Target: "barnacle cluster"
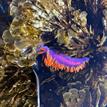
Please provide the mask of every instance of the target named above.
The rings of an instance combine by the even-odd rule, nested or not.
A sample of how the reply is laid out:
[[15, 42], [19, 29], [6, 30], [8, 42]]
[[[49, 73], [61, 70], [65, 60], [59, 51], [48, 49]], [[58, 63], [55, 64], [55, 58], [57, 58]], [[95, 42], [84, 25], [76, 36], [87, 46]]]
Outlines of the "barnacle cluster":
[[24, 106], [22, 107], [30, 106], [35, 107], [37, 105], [36, 98], [37, 97], [36, 94], [36, 88], [35, 90], [36, 85], [32, 82], [31, 77], [32, 69], [30, 68], [20, 68], [16, 65], [8, 65], [8, 67], [5, 67], [5, 75], [1, 81], [0, 82], [0, 106], [3, 107], [7, 107], [5, 106], [11, 107]]
[[107, 1], [106, 0], [102, 0], [101, 3], [103, 11], [103, 15], [104, 15], [103, 20], [104, 26], [106, 31], [107, 29]]
[[[72, 7], [72, 0], [65, 1], [61, 0], [63, 1], [57, 0], [59, 1], [53, 1], [49, 0], [44, 2], [45, 1], [40, 0], [34, 1], [29, 0], [27, 1], [15, 1], [15, 0], [11, 3], [10, 8], [10, 13], [15, 16], [9, 29], [9, 31], [10, 33], [15, 40], [15, 46], [22, 52], [26, 48], [30, 46], [32, 47], [36, 47], [37, 44], [41, 42], [45, 43], [44, 44], [50, 43], [52, 44], [48, 46], [54, 48], [56, 48], [57, 47], [61, 52], [69, 55], [70, 56], [82, 57], [85, 56], [89, 55], [92, 50], [90, 47], [92, 47], [90, 43], [90, 41], [94, 40], [92, 44], [96, 45], [96, 47], [99, 46], [101, 41], [104, 40], [103, 35], [101, 35], [98, 39], [97, 37], [95, 38], [94, 31], [90, 28], [92, 27], [87, 28], [87, 15], [86, 11], [77, 10]], [[20, 46], [18, 47], [19, 44], [25, 44], [25, 46], [21, 47]], [[51, 32], [50, 36], [47, 32]], [[55, 41], [54, 44], [51, 42]], [[16, 13], [18, 14], [13, 14]], [[47, 5], [48, 3], [48, 7]], [[52, 36], [53, 34], [53, 38]], [[44, 39], [45, 37], [45, 41]]]
[[[63, 94], [64, 99], [66, 103], [67, 107], [74, 107], [72, 106], [77, 107], [81, 107], [81, 105], [85, 106], [84, 105], [83, 103], [87, 96], [86, 93], [87, 89], [82, 90], [78, 90], [75, 88], [70, 89], [68, 92], [67, 92]], [[63, 107], [63, 106], [64, 105], [60, 106]], [[90, 106], [91, 106], [91, 105], [90, 104]]]
[[[90, 58], [89, 64], [87, 68], [82, 72], [78, 74], [71, 75], [70, 73], [60, 72], [59, 71], [58, 76], [66, 81], [76, 81], [78, 80], [83, 82], [81, 83], [93, 90], [92, 93], [90, 91], [89, 94], [91, 96], [88, 102], [94, 106], [93, 102], [90, 102], [93, 98], [92, 95], [96, 90], [97, 92], [96, 98], [98, 102], [100, 98], [101, 86], [107, 94], [106, 81], [106, 77], [105, 77], [107, 65], [106, 56], [107, 58], [106, 35], [107, 35], [106, 28], [106, 22], [107, 18], [106, 11], [106, 0], [101, 0], [103, 1], [98, 0], [92, 1], [90, 0], [12, 0], [10, 7], [10, 14], [13, 18], [12, 22], [7, 30], [5, 30], [2, 36], [2, 42], [0, 42], [0, 60], [1, 58], [0, 67], [0, 76], [1, 84], [3, 84], [0, 89], [1, 89], [2, 93], [0, 93], [4, 100], [0, 103], [4, 106], [10, 102], [14, 105], [14, 104], [18, 105], [22, 98], [24, 100], [20, 103], [25, 106], [31, 104], [30, 106], [35, 105], [34, 103], [29, 103], [33, 96], [34, 98], [33, 87], [31, 91], [30, 88], [33, 83], [29, 77], [31, 75], [25, 72], [33, 71], [30, 67], [36, 63], [36, 59], [38, 56], [36, 52], [36, 47], [41, 43], [56, 51], [58, 53], [62, 53], [70, 56], [77, 57], [84, 57], [86, 56]], [[68, 106], [73, 107], [75, 102], [77, 107], [83, 104], [85, 98], [89, 95], [86, 93], [87, 89], [75, 89], [71, 87], [68, 91], [63, 94], [64, 99]], [[104, 17], [102, 15], [101, 20], [103, 21], [102, 24], [105, 28], [99, 32], [99, 26], [98, 24], [99, 20], [95, 19], [99, 12], [99, 7], [98, 7], [101, 2], [100, 8], [101, 12], [99, 13], [103, 13]], [[79, 8], [79, 3], [82, 1], [85, 7], [84, 9]], [[12, 85], [12, 86], [6, 86], [7, 83], [13, 81], [15, 82]], [[96, 21], [89, 22], [90, 17]], [[106, 103], [106, 94], [104, 97], [104, 103]], [[10, 98], [7, 103], [4, 103], [4, 101], [9, 98]], [[12, 74], [12, 77], [5, 74], [8, 73]], [[73, 99], [68, 99], [70, 95], [71, 98], [73, 94]], [[27, 89], [22, 89], [24, 85]], [[3, 98], [4, 94], [7, 98]], [[16, 69], [11, 70], [12, 67]], [[90, 14], [92, 11], [92, 17]], [[10, 78], [6, 81], [4, 80]], [[102, 71], [102, 67], [104, 67], [103, 69]], [[28, 92], [25, 90], [29, 90]], [[12, 96], [12, 100], [10, 97]], [[95, 106], [98, 104], [97, 102]], [[81, 80], [79, 79], [84, 78]], [[83, 95], [82, 97], [81, 92]], [[25, 78], [25, 80], [22, 79]], [[14, 100], [17, 99], [17, 101]]]
[[[55, 44], [59, 45], [59, 48], [61, 45], [65, 45], [62, 48], [63, 51], [64, 52], [67, 54], [69, 53], [69, 55], [73, 55], [77, 56], [80, 49], [81, 50], [82, 49], [84, 45], [81, 46], [80, 44], [84, 42], [86, 46], [86, 42], [88, 41], [85, 41], [85, 42], [79, 39], [78, 39], [80, 43], [76, 43], [75, 40], [80, 37], [79, 36], [82, 32], [82, 31], [88, 34], [89, 33], [86, 27], [87, 22], [86, 17], [87, 16], [86, 12], [80, 12], [80, 10], [75, 10], [75, 9], [71, 7], [71, 1], [67, 1], [66, 3], [63, 1], [50, 1], [50, 0], [46, 2], [40, 1], [34, 1], [34, 2], [29, 0], [19, 1], [13, 0], [11, 4], [10, 5], [10, 14], [13, 15], [13, 20], [11, 24], [9, 29], [5, 31], [4, 32], [2, 36], [3, 40], [5, 44], [4, 45], [6, 55], [6, 59], [7, 59], [9, 63], [13, 63], [17, 64], [22, 67], [25, 66], [32, 66], [35, 62], [35, 60], [37, 56], [35, 51], [36, 49], [37, 44], [43, 42], [44, 44], [49, 43], [53, 41], [53, 39], [57, 39]], [[46, 37], [43, 36], [44, 31], [45, 32], [52, 32], [54, 36], [54, 38], [50, 37], [53, 35], [49, 35], [48, 37], [50, 39], [45, 40], [42, 38], [48, 38]], [[47, 5], [47, 4], [49, 4], [48, 8]], [[74, 50], [74, 52], [72, 51], [70, 50]], [[44, 35], [48, 35], [46, 34], [44, 34]], [[67, 48], [65, 49], [63, 49], [63, 48]], [[67, 51], [68, 48], [68, 53]], [[71, 43], [72, 41], [72, 45]], [[75, 44], [75, 48], [74, 46]]]

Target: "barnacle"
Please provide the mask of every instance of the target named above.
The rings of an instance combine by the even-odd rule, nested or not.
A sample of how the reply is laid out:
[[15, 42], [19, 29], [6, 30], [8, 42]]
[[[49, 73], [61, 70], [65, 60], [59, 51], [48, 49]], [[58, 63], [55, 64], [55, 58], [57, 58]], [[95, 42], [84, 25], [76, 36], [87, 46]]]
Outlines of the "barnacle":
[[[18, 1], [14, 0], [10, 5], [10, 13], [13, 14], [14, 18], [10, 26], [9, 30], [4, 32], [2, 37], [5, 43], [5, 48], [8, 52], [10, 54], [10, 53], [14, 55], [10, 55], [11, 56], [12, 56], [16, 59], [13, 61], [12, 59], [12, 63], [16, 63], [20, 66], [32, 66], [30, 65], [34, 64], [34, 60], [36, 57], [36, 53], [33, 48], [36, 47], [37, 44], [41, 42], [47, 43], [52, 41], [53, 40], [48, 41], [44, 41], [42, 38], [42, 32], [46, 32], [46, 31], [55, 33], [54, 34], [54, 38], [57, 38], [57, 41], [59, 45], [64, 44], [66, 48], [70, 48], [74, 49], [74, 47], [70, 46], [72, 37], [77, 37], [79, 32], [80, 32], [78, 26], [82, 26], [84, 31], [88, 32], [87, 31], [85, 27], [86, 23], [86, 13], [84, 12], [81, 13], [79, 10], [75, 10], [74, 12], [74, 9], [70, 7], [71, 1], [68, 1], [66, 4], [65, 1], [48, 1], [47, 2], [39, 1], [31, 2], [33, 1]], [[22, 54], [24, 51], [25, 50], [29, 49], [30, 46], [31, 48], [31, 52], [26, 54]], [[73, 18], [68, 20], [66, 15], [67, 11], [71, 14], [69, 15]], [[33, 61], [31, 57], [32, 55], [33, 54], [34, 56]], [[48, 7], [46, 6], [48, 2], [49, 2], [50, 7], [49, 5]], [[69, 54], [74, 55], [72, 51], [72, 53], [70, 52]], [[15, 12], [11, 12], [14, 11], [13, 8], [15, 8]], [[82, 14], [83, 18], [80, 18]], [[71, 24], [71, 28], [67, 28], [70, 27], [70, 23]], [[67, 5], [69, 9], [67, 10]], [[78, 53], [74, 52], [76, 56], [76, 54]], [[8, 58], [10, 59], [8, 54]], [[84, 25], [83, 23], [84, 21]]]
[[[63, 96], [66, 103], [67, 107], [75, 107], [73, 106], [77, 107], [81, 107], [82, 104], [84, 107], [84, 104], [83, 104], [86, 97], [88, 93], [86, 92], [87, 90], [86, 89], [80, 90], [75, 89], [77, 88], [73, 88], [71, 89], [67, 92], [64, 93]], [[64, 105], [60, 106], [63, 107], [63, 106]]]
[[101, 6], [102, 4], [103, 8], [106, 8], [107, 7], [106, 4], [107, 6], [107, 1], [105, 0], [101, 0]]
[[[31, 79], [28, 75], [32, 74], [31, 73], [31, 68], [27, 69], [29, 68], [25, 69], [27, 68], [20, 68], [16, 65], [7, 65], [9, 66], [5, 67], [5, 76], [0, 82], [0, 106], [4, 107], [9, 106], [13, 107], [16, 106], [27, 106], [32, 105], [30, 106], [35, 106], [37, 102], [35, 102], [36, 94], [35, 85], [36, 84], [32, 83]], [[28, 72], [29, 69], [29, 74]]]
[[36, 96], [36, 91], [35, 87], [36, 87], [34, 83], [30, 80], [32, 80], [30, 76], [32, 73], [32, 68], [28, 67], [21, 67], [16, 63], [15, 65], [15, 61], [20, 59], [18, 58], [12, 54], [10, 54], [14, 52], [12, 50], [12, 52], [5, 49], [8, 49], [4, 47], [0, 47], [1, 51], [1, 53], [0, 60], [1, 58], [0, 67], [0, 106], [4, 107], [9, 106], [26, 106], [30, 105], [34, 106], [38, 103], [35, 102]]
[[[15, 13], [18, 13], [14, 15], [14, 18], [10, 27], [9, 30], [11, 34], [16, 40], [17, 41], [21, 41], [19, 40], [26, 42], [26, 45], [30, 43], [32, 47], [35, 47], [35, 45], [41, 42], [48, 43], [52, 42], [53, 40], [53, 39], [47, 40], [49, 41], [44, 41], [42, 37], [44, 37], [41, 35], [45, 32], [53, 32], [54, 38], [55, 40], [55, 38], [57, 39], [56, 44], [61, 45], [65, 45], [59, 49], [61, 50], [62, 49], [65, 53], [71, 56], [80, 56], [78, 55], [80, 50], [84, 50], [84, 48], [86, 48], [89, 42], [90, 41], [81, 39], [81, 35], [83, 36], [82, 38], [88, 37], [90, 35], [90, 31], [86, 28], [87, 20], [86, 18], [87, 14], [85, 11], [81, 12], [80, 10], [76, 10], [72, 7], [71, 6], [72, 1], [70, 0], [66, 2], [67, 1], [50, 1], [50, 0], [43, 2], [42, 0], [38, 1], [39, 0], [32, 2], [33, 1], [28, 1], [24, 0], [26, 1], [13, 1], [10, 6], [10, 8], [12, 8], [16, 7], [18, 11]], [[12, 14], [13, 9], [10, 9]], [[65, 50], [63, 49], [66, 48]], [[48, 7], [47, 5], [48, 3]], [[81, 44], [82, 42], [82, 46]], [[74, 46], [75, 44], [75, 48]]]
[[106, 31], [107, 29], [107, 1], [106, 0], [102, 0], [101, 2], [101, 6], [103, 11], [103, 17], [104, 15], [103, 19], [103, 23]]

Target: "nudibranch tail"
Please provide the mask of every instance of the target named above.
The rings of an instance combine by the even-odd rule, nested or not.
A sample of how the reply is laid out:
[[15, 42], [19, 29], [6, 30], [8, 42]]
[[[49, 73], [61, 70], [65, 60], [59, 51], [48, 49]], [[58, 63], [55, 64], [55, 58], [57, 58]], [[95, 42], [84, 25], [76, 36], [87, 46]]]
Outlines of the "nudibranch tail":
[[74, 58], [64, 55], [55, 53], [54, 51], [50, 50], [47, 52], [46, 51], [46, 55], [43, 60], [44, 60], [44, 64], [48, 67], [50, 67], [54, 69], [55, 71], [59, 70], [63, 70], [67, 72], [79, 72], [85, 68], [87, 62], [89, 62], [89, 58], [86, 57], [82, 58]]

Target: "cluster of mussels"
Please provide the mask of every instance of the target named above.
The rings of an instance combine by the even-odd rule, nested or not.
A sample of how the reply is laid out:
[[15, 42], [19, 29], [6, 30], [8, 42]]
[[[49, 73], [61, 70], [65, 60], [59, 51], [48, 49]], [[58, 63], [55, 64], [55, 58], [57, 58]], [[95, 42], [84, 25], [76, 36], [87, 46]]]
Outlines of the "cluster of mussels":
[[[66, 82], [66, 86], [58, 85], [58, 89], [56, 93], [60, 93], [63, 97], [63, 101], [60, 107], [104, 107], [107, 103], [107, 86], [106, 88], [107, 80], [106, 78], [107, 74], [107, 42], [106, 38], [107, 34], [107, 22], [106, 7], [107, 3], [106, 0], [93, 0], [95, 1], [89, 0], [12, 0], [9, 8], [10, 14], [13, 18], [13, 19], [9, 27], [4, 32], [1, 39], [0, 44], [0, 60], [1, 58], [0, 67], [0, 102], [1, 106], [6, 107], [8, 106], [13, 107], [21, 106], [26, 107], [31, 107], [36, 106], [35, 100], [36, 98], [35, 86], [34, 81], [31, 77], [36, 78], [32, 74], [32, 65], [34, 65], [38, 56], [36, 50], [37, 46], [41, 43], [47, 46], [51, 49], [55, 50], [55, 52], [64, 54], [73, 57], [79, 57], [77, 58], [85, 57], [89, 57], [90, 60], [89, 63], [83, 71], [75, 74], [63, 72], [62, 71], [56, 72], [57, 76], [62, 79]], [[53, 81], [53, 79], [48, 81], [47, 79], [42, 81], [45, 85]], [[45, 70], [51, 71], [44, 66], [44, 64], [40, 63]], [[55, 83], [59, 82], [54, 77], [54, 81]], [[103, 23], [100, 27], [99, 20]], [[45, 107], [53, 107], [51, 104]], [[100, 17], [96, 16], [100, 15]], [[99, 18], [101, 17], [101, 21]]]

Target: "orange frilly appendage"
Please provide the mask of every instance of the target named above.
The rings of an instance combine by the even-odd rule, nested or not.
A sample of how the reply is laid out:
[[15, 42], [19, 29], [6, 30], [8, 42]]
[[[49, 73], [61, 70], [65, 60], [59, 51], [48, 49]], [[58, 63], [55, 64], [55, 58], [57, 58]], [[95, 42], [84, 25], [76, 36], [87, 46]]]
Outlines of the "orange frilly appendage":
[[50, 53], [46, 53], [46, 55], [43, 60], [44, 60], [44, 64], [48, 67], [50, 67], [56, 71], [60, 70], [64, 70], [66, 72], [71, 72], [71, 73], [75, 72], [79, 72], [84, 69], [87, 61], [85, 61], [82, 63], [76, 66], [68, 66], [58, 62], [55, 58], [52, 57]]

